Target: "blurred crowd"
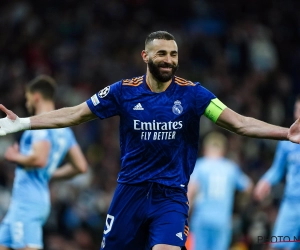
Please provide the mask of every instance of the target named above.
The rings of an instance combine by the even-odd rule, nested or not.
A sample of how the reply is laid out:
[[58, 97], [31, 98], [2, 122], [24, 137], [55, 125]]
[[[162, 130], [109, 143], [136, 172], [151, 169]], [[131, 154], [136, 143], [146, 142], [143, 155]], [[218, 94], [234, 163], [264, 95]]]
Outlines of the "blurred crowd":
[[[236, 112], [278, 125], [289, 126], [293, 123], [293, 106], [296, 95], [300, 92], [300, 18], [298, 14], [300, 2], [291, 0], [265, 1], [228, 0], [224, 1], [210, 0], [188, 0], [182, 1], [160, 0], [12, 0], [0, 2], [0, 99], [2, 103], [22, 117], [28, 115], [25, 108], [24, 87], [29, 80], [40, 74], [49, 74], [55, 78], [58, 85], [57, 108], [79, 104], [104, 87], [119, 80], [145, 74], [146, 67], [140, 56], [146, 35], [152, 31], [165, 30], [175, 35], [179, 48], [179, 70], [176, 75], [193, 81], [197, 81], [210, 90], [224, 103]], [[113, 194], [120, 165], [119, 150], [118, 118], [112, 118], [102, 121], [96, 120], [73, 128], [79, 142], [89, 162], [89, 172], [70, 181], [51, 183], [52, 212], [44, 230], [46, 250], [90, 250], [99, 249], [107, 210]], [[284, 183], [275, 187], [271, 195], [265, 202], [258, 204], [250, 197], [244, 197], [237, 194], [233, 218], [233, 233], [232, 250], [263, 249], [262, 245], [257, 244], [257, 236], [265, 236], [269, 234], [276, 217]], [[270, 140], [249, 139], [223, 131], [230, 141], [228, 156], [237, 162], [256, 184], [259, 177], [270, 167], [277, 142]], [[15, 165], [3, 160], [5, 148], [20, 138], [20, 133], [0, 138], [0, 219], [4, 216], [9, 203]], [[214, 124], [204, 117], [201, 121], [201, 135], [218, 129]]]

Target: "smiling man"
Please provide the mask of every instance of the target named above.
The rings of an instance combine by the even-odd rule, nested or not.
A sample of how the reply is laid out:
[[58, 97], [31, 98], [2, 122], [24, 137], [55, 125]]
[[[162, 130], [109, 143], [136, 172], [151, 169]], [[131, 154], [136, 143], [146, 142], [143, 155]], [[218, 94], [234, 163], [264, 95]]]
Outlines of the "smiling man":
[[101, 249], [110, 250], [120, 249], [125, 250], [140, 249], [151, 250], [176, 250], [183, 249], [189, 230], [187, 221], [189, 209], [187, 195], [187, 186], [197, 158], [199, 135], [199, 118], [204, 115], [221, 127], [243, 136], [300, 142], [300, 123], [299, 119], [289, 128], [280, 127], [263, 122], [253, 118], [243, 116], [226, 107], [216, 96], [199, 83], [183, 79], [174, 75], [178, 66], [178, 49], [174, 37], [166, 31], [157, 31], [148, 35], [145, 42], [145, 48], [142, 52], [142, 58], [147, 66], [146, 75], [121, 80], [101, 90], [85, 102], [73, 107], [64, 108], [36, 116], [24, 118], [17, 117], [13, 112], [0, 105], [0, 109], [6, 113], [7, 117], [0, 120], [0, 135], [28, 129], [58, 128], [72, 126], [98, 118], [103, 119], [115, 116], [120, 116], [120, 133], [121, 167], [118, 177], [118, 184], [106, 220]]
[[[142, 55], [143, 59], [148, 65], [149, 71], [154, 78], [161, 83], [171, 83], [171, 80], [178, 68], [178, 50], [176, 42], [172, 36], [168, 37], [172, 40], [156, 39], [152, 40], [151, 35], [146, 39], [145, 46], [145, 50], [142, 51]], [[156, 86], [156, 84], [151, 84], [149, 81], [149, 84]], [[148, 76], [147, 80], [151, 80]], [[159, 84], [162, 85], [167, 85], [165, 84]]]

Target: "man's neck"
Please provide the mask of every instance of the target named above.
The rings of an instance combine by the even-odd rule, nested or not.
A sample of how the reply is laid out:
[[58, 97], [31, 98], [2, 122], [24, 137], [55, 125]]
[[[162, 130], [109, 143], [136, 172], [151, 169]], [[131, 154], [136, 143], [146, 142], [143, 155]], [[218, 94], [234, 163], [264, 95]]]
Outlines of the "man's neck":
[[44, 102], [43, 104], [37, 106], [39, 107], [36, 107], [36, 110], [35, 115], [37, 115], [48, 112], [53, 111], [55, 108], [54, 103], [50, 102]]
[[150, 88], [153, 92], [158, 93], [165, 91], [170, 84], [171, 84], [172, 80], [172, 79], [166, 82], [160, 82], [153, 77], [151, 73], [147, 72], [146, 79], [146, 81]]

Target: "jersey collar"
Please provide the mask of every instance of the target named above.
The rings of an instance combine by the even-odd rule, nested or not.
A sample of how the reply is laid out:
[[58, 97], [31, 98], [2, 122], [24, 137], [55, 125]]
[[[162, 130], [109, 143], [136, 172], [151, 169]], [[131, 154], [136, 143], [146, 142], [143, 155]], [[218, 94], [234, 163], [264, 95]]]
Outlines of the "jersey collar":
[[159, 93], [153, 92], [149, 84], [148, 85], [146, 78], [147, 80], [146, 73], [143, 77], [143, 85], [146, 90], [152, 92], [154, 94], [158, 94], [167, 92], [173, 89], [174, 85], [175, 85], [174, 81], [174, 77], [173, 77], [171, 82], [170, 83], [165, 89], [165, 90]]

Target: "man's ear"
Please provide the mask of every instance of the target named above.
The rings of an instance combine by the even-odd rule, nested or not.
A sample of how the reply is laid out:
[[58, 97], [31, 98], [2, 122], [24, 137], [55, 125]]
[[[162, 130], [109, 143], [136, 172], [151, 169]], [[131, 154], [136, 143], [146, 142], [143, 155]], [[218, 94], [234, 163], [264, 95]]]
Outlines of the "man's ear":
[[148, 63], [149, 59], [149, 57], [147, 51], [143, 50], [141, 53], [141, 57], [142, 56], [144, 62], [147, 63]]
[[35, 103], [39, 102], [41, 98], [41, 94], [38, 92], [36, 92], [31, 95], [33, 95], [33, 99]]

